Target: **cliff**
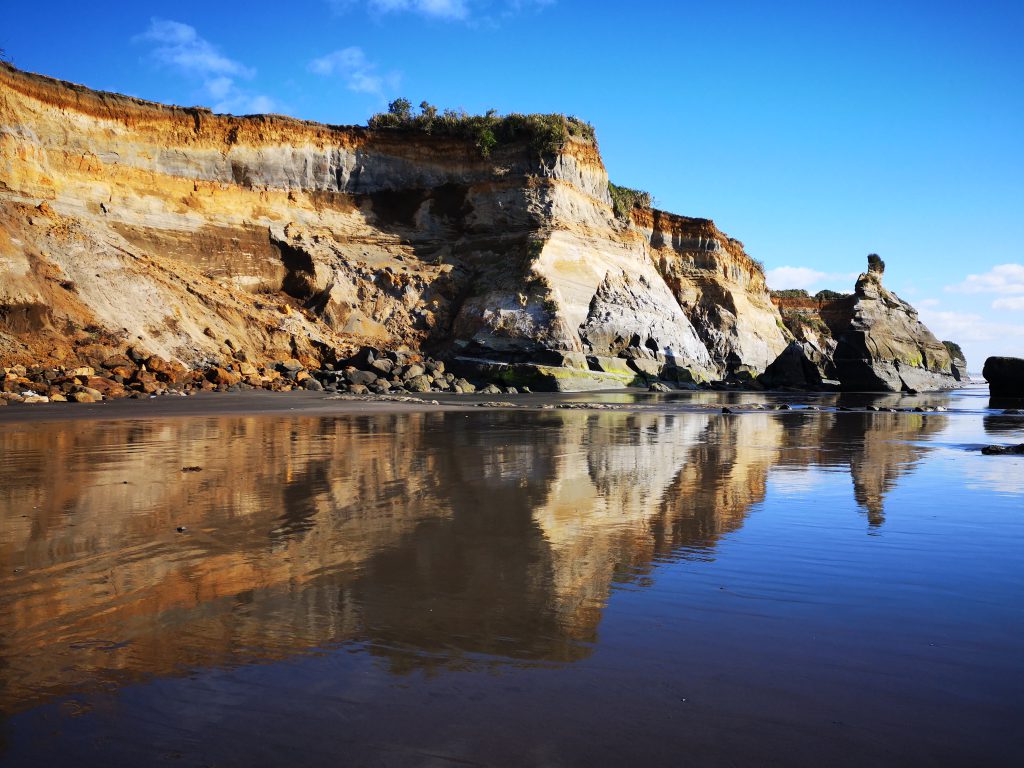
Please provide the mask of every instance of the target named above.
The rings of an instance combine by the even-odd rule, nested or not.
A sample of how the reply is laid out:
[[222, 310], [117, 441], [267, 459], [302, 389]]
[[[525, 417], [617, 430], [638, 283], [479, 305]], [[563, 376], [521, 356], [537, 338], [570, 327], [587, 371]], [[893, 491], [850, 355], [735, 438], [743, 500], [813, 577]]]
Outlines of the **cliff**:
[[509, 116], [503, 137], [483, 150], [472, 136], [398, 126], [372, 128], [322, 125], [275, 115], [237, 117], [151, 103], [22, 72], [0, 63], [0, 364], [34, 366], [37, 379], [51, 366], [93, 366], [127, 352], [189, 367], [230, 369], [226, 381], [237, 380], [240, 365], [261, 366], [293, 358], [312, 369], [346, 361], [363, 345], [442, 357], [459, 374], [559, 390], [625, 386], [660, 379], [683, 384], [733, 377], [741, 379], [807, 359], [807, 376], [766, 378], [781, 384], [816, 386], [838, 377], [847, 388], [905, 389], [947, 385], [952, 362], [909, 307], [868, 275], [851, 301], [826, 302], [797, 323], [773, 304], [761, 266], [708, 219], [684, 217], [638, 205], [613, 204], [608, 177], [589, 126], [561, 116]]
[[573, 370], [581, 386], [618, 385], [664, 371], [682, 380], [720, 378], [741, 364], [761, 371], [786, 345], [759, 266], [710, 222], [640, 208], [616, 218], [609, 195], [607, 175], [594, 141], [572, 136], [557, 151], [538, 154], [526, 140], [499, 145], [487, 158], [467, 139], [403, 131], [320, 125], [275, 115], [235, 117], [155, 104], [24, 73], [0, 65], [0, 355], [6, 363], [68, 364], [124, 350], [129, 344], [188, 365], [210, 364], [245, 349], [251, 362], [296, 357], [310, 362], [339, 358], [361, 344], [377, 344], [506, 363], [543, 363]]

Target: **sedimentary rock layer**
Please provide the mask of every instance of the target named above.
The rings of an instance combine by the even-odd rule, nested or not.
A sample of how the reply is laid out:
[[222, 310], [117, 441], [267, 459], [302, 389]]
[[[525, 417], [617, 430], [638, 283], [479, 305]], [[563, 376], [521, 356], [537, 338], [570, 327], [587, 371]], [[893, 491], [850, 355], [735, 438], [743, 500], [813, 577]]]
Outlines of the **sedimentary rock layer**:
[[[290, 356], [325, 358], [338, 348], [368, 342], [515, 362], [532, 361], [550, 351], [569, 353], [557, 361], [586, 375], [606, 367], [623, 371], [616, 384], [670, 366], [698, 379], [717, 377], [742, 364], [762, 370], [787, 344], [758, 265], [709, 221], [638, 209], [624, 219], [614, 216], [604, 166], [594, 144], [572, 138], [558, 152], [539, 157], [526, 143], [502, 146], [485, 159], [469, 141], [407, 132], [326, 126], [278, 116], [230, 117], [195, 108], [162, 106], [0, 67], [0, 308], [0, 353], [6, 362], [73, 362], [92, 346], [120, 352], [128, 343], [194, 365], [239, 348], [269, 359]], [[619, 359], [605, 366], [586, 357]]]

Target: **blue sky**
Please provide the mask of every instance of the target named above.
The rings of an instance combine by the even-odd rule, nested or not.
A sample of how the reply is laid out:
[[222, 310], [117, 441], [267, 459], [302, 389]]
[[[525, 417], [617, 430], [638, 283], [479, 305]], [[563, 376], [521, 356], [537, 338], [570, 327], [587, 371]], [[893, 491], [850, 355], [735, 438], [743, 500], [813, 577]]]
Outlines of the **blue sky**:
[[742, 2], [583, 2], [576, 0], [296, 0], [288, 4], [252, 1], [245, 5], [205, 2], [6, 2], [0, 45], [20, 68], [162, 102], [205, 105], [228, 112], [274, 111], [329, 123], [362, 123], [396, 96], [474, 111], [567, 112], [592, 121], [612, 180], [651, 191], [660, 207], [682, 214], [711, 217], [767, 266], [771, 286], [850, 289], [869, 252], [879, 252], [887, 262], [886, 285], [916, 305], [935, 334], [963, 342], [973, 371], [992, 353], [1024, 355], [1024, 44], [1024, 2], [1012, 2]]

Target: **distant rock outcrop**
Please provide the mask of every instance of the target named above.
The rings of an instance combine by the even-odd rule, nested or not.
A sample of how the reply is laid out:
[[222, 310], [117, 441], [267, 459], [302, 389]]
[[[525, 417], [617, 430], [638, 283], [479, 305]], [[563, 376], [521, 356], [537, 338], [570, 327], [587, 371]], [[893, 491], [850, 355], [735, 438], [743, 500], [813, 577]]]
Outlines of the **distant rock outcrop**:
[[849, 320], [837, 339], [834, 361], [843, 388], [849, 390], [923, 390], [953, 387], [958, 383], [952, 372], [952, 360], [947, 348], [919, 321], [917, 310], [882, 285], [883, 264], [879, 261], [869, 264], [869, 270], [858, 278], [854, 294], [848, 301]]
[[941, 343], [943, 343], [950, 355], [951, 359], [951, 371], [954, 378], [959, 382], [967, 382], [971, 380], [968, 371], [966, 359], [961, 347], [956, 342], [945, 340]]
[[[852, 391], [900, 391], [951, 388], [967, 378], [966, 365], [961, 352], [956, 361], [945, 343], [939, 341], [918, 318], [916, 309], [883, 286], [884, 263], [875, 253], [868, 256], [868, 270], [859, 276], [853, 295], [824, 291], [812, 298], [802, 291], [779, 292], [773, 297], [786, 325], [799, 344], [807, 386], [814, 387], [816, 380], [837, 379], [842, 389]], [[785, 378], [793, 379], [793, 372], [783, 376], [782, 371], [795, 372], [796, 351], [791, 347], [787, 352], [789, 362], [784, 366], [770, 366], [762, 380], [775, 387]]]

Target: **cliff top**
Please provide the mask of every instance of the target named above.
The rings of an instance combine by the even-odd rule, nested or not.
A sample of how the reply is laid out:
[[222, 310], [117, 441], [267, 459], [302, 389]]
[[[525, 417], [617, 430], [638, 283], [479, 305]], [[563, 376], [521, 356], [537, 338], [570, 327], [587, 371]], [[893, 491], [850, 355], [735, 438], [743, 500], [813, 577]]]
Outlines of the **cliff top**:
[[596, 138], [593, 126], [577, 117], [554, 113], [540, 113], [528, 114], [514, 113], [499, 115], [496, 110], [488, 110], [484, 115], [471, 115], [462, 110], [446, 109], [442, 111], [425, 101], [421, 102], [419, 114], [413, 114], [411, 103], [405, 98], [392, 101], [387, 112], [374, 114], [367, 123], [370, 129], [414, 132], [423, 134], [449, 136], [471, 140], [484, 158], [498, 145], [526, 142], [538, 154], [556, 152], [573, 138], [596, 147]]

